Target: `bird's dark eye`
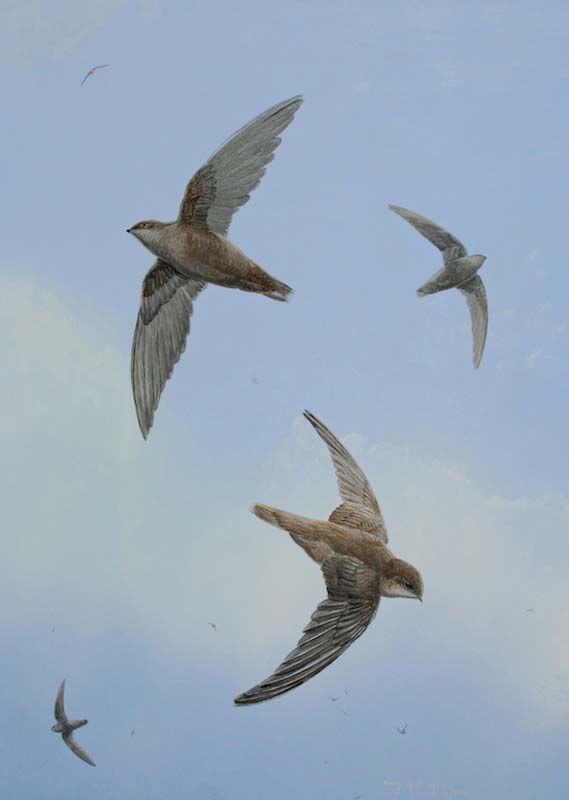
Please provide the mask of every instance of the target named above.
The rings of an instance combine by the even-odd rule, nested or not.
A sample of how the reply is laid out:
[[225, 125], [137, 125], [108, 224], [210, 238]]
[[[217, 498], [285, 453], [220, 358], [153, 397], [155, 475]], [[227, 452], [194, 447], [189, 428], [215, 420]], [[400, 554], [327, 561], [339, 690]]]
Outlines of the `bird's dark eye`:
[[138, 227], [140, 228], [144, 228], [146, 227], [146, 223], [142, 222], [143, 223], [140, 223]]

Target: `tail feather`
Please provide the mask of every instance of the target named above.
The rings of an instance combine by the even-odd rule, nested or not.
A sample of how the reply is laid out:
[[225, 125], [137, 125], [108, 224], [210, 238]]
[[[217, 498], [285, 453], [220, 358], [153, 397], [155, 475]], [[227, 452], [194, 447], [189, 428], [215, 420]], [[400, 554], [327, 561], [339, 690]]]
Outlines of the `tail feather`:
[[287, 285], [281, 282], [275, 281], [275, 288], [272, 289], [263, 293], [265, 296], [280, 302], [285, 302], [288, 300], [288, 296], [293, 293], [293, 289]]
[[283, 302], [287, 300], [289, 295], [293, 292], [291, 287], [275, 278], [254, 262], [250, 260], [247, 276], [247, 281], [256, 288], [254, 290], [259, 292], [272, 299]]
[[332, 528], [328, 522], [314, 520], [288, 512], [261, 504], [256, 504], [250, 509], [257, 517], [270, 524], [280, 528], [294, 535], [299, 535], [305, 538], [312, 539], [320, 539], [327, 534], [327, 528]]

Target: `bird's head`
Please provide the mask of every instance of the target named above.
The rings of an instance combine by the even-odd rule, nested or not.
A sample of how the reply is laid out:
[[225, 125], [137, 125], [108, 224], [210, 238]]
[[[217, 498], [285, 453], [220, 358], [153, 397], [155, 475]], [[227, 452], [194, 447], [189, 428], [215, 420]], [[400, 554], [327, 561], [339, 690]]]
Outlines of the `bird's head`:
[[387, 564], [382, 574], [381, 587], [381, 595], [387, 597], [400, 597], [418, 599], [422, 601], [423, 593], [423, 583], [420, 573], [411, 565], [399, 559], [393, 558]]
[[129, 233], [136, 237], [142, 244], [152, 249], [152, 244], [156, 242], [159, 232], [165, 225], [165, 223], [154, 220], [145, 220], [136, 223], [127, 230], [127, 233]]
[[58, 733], [61, 732], [62, 728], [59, 722], [51, 727], [51, 731], [54, 732]]

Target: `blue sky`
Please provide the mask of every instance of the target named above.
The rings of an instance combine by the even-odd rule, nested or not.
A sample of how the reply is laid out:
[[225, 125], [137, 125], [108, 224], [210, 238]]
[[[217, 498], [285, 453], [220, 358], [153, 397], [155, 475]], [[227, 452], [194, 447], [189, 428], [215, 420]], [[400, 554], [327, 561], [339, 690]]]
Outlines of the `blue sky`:
[[[370, 2], [208, 3], [55, 0], [50, 3], [1, 1], [0, 84], [3, 101], [0, 290], [1, 460], [4, 487], [1, 627], [5, 725], [0, 748], [0, 783], [7, 798], [154, 798], [198, 794], [205, 798], [374, 797], [557, 798], [567, 793], [566, 751], [569, 744], [569, 615], [565, 571], [569, 550], [567, 415], [569, 323], [565, 248], [569, 118], [566, 96], [569, 8], [563, 3]], [[130, 392], [129, 357], [140, 283], [152, 259], [124, 230], [140, 218], [174, 219], [186, 181], [228, 135], [265, 108], [298, 92], [306, 98], [258, 189], [230, 227], [230, 239], [296, 291], [288, 305], [212, 286], [196, 302], [189, 345], [163, 395], [148, 443], [139, 434]], [[325, 518], [336, 503], [335, 481], [326, 451], [299, 414], [311, 409], [351, 446], [379, 496], [395, 552], [420, 568], [426, 585], [424, 606], [385, 600], [367, 634], [328, 670], [293, 693], [258, 708], [234, 709], [231, 698], [267, 675], [293, 646], [324, 590], [318, 570], [290, 540], [249, 515], [254, 500]], [[438, 252], [387, 209], [388, 202], [409, 207], [448, 227], [472, 251], [487, 255], [482, 272], [489, 298], [490, 326], [481, 368], [472, 370], [468, 308], [457, 292], [418, 299], [414, 291], [438, 266]], [[98, 765], [94, 771], [75, 759], [50, 732], [54, 693], [66, 676], [69, 712], [90, 719], [79, 738]], [[79, 85], [89, 66], [107, 62], [112, 66]], [[394, 729], [407, 721], [406, 738]]]

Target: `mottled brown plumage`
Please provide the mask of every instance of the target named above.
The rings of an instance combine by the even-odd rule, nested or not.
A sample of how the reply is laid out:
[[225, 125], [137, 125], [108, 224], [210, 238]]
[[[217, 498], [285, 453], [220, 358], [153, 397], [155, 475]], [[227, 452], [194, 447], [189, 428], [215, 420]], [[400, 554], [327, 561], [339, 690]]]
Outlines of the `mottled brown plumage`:
[[342, 504], [333, 511], [328, 521], [314, 520], [257, 503], [251, 511], [259, 518], [288, 532], [293, 540], [321, 567], [327, 588], [327, 597], [316, 609], [297, 646], [284, 660], [271, 676], [234, 700], [239, 705], [262, 702], [289, 691], [311, 678], [331, 663], [361, 635], [375, 616], [381, 597], [409, 597], [421, 600], [423, 593], [422, 577], [413, 566], [395, 557], [387, 546], [388, 536], [378, 502], [364, 474], [341, 442], [312, 414], [305, 412], [305, 416], [328, 446], [335, 468]]
[[186, 346], [194, 300], [208, 283], [260, 294], [279, 301], [286, 301], [292, 290], [289, 286], [273, 277], [226, 238], [233, 214], [245, 203], [262, 178], [281, 140], [279, 135], [292, 120], [302, 101], [302, 97], [294, 97], [269, 109], [233, 135], [195, 174], [187, 185], [177, 220], [169, 223], [152, 220], [141, 221], [128, 229], [157, 259], [143, 281], [141, 304], [134, 333], [131, 362], [131, 378], [138, 421], [145, 439], [148, 435], [164, 386]]

